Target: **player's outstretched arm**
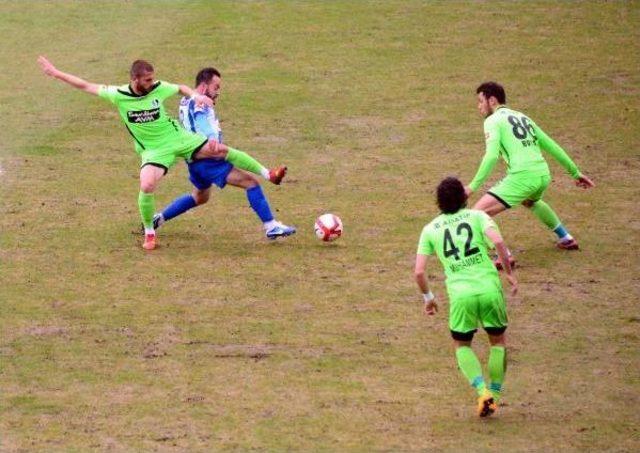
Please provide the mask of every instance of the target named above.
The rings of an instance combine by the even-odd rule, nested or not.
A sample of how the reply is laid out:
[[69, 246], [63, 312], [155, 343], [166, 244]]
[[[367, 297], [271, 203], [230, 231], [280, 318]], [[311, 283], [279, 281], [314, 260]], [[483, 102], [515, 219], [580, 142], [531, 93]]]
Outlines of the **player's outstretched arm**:
[[100, 85], [88, 82], [74, 75], [63, 72], [59, 70], [44, 56], [40, 56], [37, 60], [45, 74], [62, 81], [78, 89], [94, 95], [98, 95]]
[[438, 310], [438, 306], [435, 300], [435, 297], [428, 287], [426, 276], [426, 264], [427, 256], [425, 255], [417, 254], [414, 272], [416, 282], [422, 294], [424, 305], [424, 311], [426, 315], [434, 315]]
[[480, 187], [484, 184], [485, 181], [492, 172], [498, 160], [500, 152], [500, 131], [498, 124], [495, 120], [495, 114], [486, 119], [484, 123], [485, 143], [485, 154], [472, 181], [465, 187], [465, 193], [468, 197]]
[[468, 197], [480, 187], [484, 184], [485, 180], [489, 177], [495, 167], [499, 158], [500, 146], [499, 133], [494, 125], [485, 123], [485, 131], [486, 141], [485, 154], [472, 181], [465, 188], [465, 192]]
[[484, 157], [472, 181], [465, 188], [465, 193], [468, 197], [480, 187], [483, 185], [485, 181], [492, 172], [499, 158], [499, 151], [497, 147], [488, 147]]
[[512, 287], [511, 292], [512, 296], [516, 294], [518, 289], [518, 283], [510, 263], [508, 249], [502, 237], [499, 232], [490, 227], [485, 230], [485, 234], [494, 244], [502, 265], [505, 270], [507, 279]]
[[541, 149], [550, 154], [574, 179], [576, 186], [587, 189], [595, 186], [594, 182], [587, 176], [581, 173], [578, 167], [560, 145], [559, 145], [550, 137], [536, 124], [534, 125], [536, 136]]
[[184, 96], [188, 96], [196, 100], [196, 106], [201, 106], [205, 105], [209, 107], [213, 107], [213, 101], [208, 97], [199, 93], [191, 88], [185, 85], [179, 85], [179, 93]]

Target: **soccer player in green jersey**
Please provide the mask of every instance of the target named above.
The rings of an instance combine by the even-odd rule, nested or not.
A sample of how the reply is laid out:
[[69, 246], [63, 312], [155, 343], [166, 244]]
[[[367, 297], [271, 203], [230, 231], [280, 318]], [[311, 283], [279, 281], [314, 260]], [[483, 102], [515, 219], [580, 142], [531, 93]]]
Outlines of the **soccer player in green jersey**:
[[[501, 282], [496, 268], [488, 254], [488, 248], [494, 245], [506, 271], [506, 276], [512, 288], [512, 294], [516, 293], [518, 285], [508, 258], [508, 251], [494, 221], [484, 211], [465, 209], [467, 198], [463, 184], [456, 178], [450, 177], [443, 180], [437, 188], [437, 202], [442, 213], [423, 228], [418, 245], [415, 266], [415, 278], [423, 298], [425, 315], [434, 315], [438, 310], [438, 304], [427, 283], [426, 274], [427, 255], [436, 254], [445, 270], [446, 286], [449, 299], [449, 327], [456, 349], [455, 353], [459, 369], [478, 393], [478, 415], [484, 417], [496, 412], [506, 371], [506, 349], [505, 333], [507, 326], [506, 305]], [[485, 329], [491, 346], [488, 360], [489, 386], [485, 383], [480, 362], [471, 347], [472, 340], [479, 324]]]
[[558, 238], [557, 246], [562, 249], [575, 250], [579, 248], [577, 241], [571, 236], [554, 211], [542, 198], [551, 180], [549, 168], [543, 156], [542, 151], [546, 152], [559, 162], [575, 181], [576, 185], [586, 189], [594, 186], [593, 181], [582, 173], [565, 151], [525, 114], [506, 107], [506, 96], [504, 88], [496, 82], [485, 82], [476, 89], [479, 113], [485, 118], [484, 129], [486, 144], [486, 153], [473, 180], [465, 189], [468, 196], [482, 186], [495, 167], [500, 155], [507, 164], [507, 175], [478, 200], [474, 207], [493, 216], [520, 203], [530, 209], [539, 220], [556, 234]]
[[85, 92], [108, 100], [118, 108], [120, 116], [135, 144], [135, 150], [141, 156], [140, 185], [138, 204], [145, 231], [144, 249], [151, 250], [156, 247], [156, 237], [153, 221], [155, 210], [155, 202], [154, 193], [161, 179], [180, 157], [188, 161], [208, 158], [225, 160], [239, 168], [261, 175], [275, 184], [279, 184], [286, 173], [286, 167], [282, 166], [269, 170], [247, 154], [199, 134], [187, 131], [166, 114], [163, 103], [165, 99], [178, 93], [193, 97], [199, 105], [213, 106], [213, 100], [184, 85], [178, 85], [156, 80], [153, 65], [143, 60], [135, 60], [130, 70], [130, 83], [119, 87], [103, 85], [88, 82], [74, 75], [62, 72], [44, 57], [40, 56], [38, 61], [44, 73]]

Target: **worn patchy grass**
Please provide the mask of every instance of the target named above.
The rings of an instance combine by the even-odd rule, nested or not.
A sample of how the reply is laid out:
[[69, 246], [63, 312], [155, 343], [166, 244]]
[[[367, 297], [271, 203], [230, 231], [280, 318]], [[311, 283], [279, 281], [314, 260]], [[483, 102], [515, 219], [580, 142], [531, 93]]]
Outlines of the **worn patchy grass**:
[[[53, 2], [0, 2], [0, 110], [4, 124], [0, 134], [0, 451], [169, 450], [464, 450], [638, 450], [639, 390], [637, 299], [640, 285], [637, 249], [640, 228], [638, 198], [640, 119], [640, 4], [636, 2], [419, 2], [415, 1], [243, 2]], [[553, 249], [553, 238], [523, 209], [504, 214], [497, 220], [520, 261], [521, 294], [510, 302], [510, 360], [505, 403], [498, 417], [485, 423], [474, 419], [472, 394], [456, 371], [444, 315], [424, 320], [410, 273], [420, 227], [436, 214], [432, 192], [439, 179], [451, 173], [470, 179], [483, 153], [482, 124], [475, 110], [474, 88], [487, 78], [504, 82], [511, 106], [525, 111], [565, 147], [599, 186], [591, 192], [578, 192], [556, 164], [549, 199], [584, 249], [570, 255]], [[201, 66], [215, 64], [224, 74], [224, 91], [219, 106], [227, 141], [269, 164], [288, 163], [291, 177], [280, 187], [265, 187], [279, 218], [299, 226], [298, 235], [284, 242], [266, 243], [241, 191], [215, 192], [212, 202], [162, 227], [159, 251], [143, 254], [137, 233], [137, 160], [127, 135], [110, 106], [42, 77], [34, 60], [45, 53], [61, 68], [100, 83], [124, 83], [129, 62], [142, 56], [155, 63], [159, 78], [188, 84]], [[327, 211], [338, 213], [345, 223], [345, 238], [327, 247], [313, 239], [314, 216]], [[164, 181], [157, 198], [161, 205], [189, 189], [184, 168], [179, 164]], [[444, 294], [438, 266], [431, 271], [438, 295]]]

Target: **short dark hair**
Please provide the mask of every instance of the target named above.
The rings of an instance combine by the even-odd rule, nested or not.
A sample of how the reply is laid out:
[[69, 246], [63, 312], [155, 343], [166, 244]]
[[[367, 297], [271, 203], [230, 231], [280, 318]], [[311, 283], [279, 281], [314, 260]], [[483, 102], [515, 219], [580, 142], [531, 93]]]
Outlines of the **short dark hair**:
[[441, 181], [437, 188], [437, 203], [442, 212], [448, 214], [453, 214], [466, 206], [467, 196], [466, 196], [464, 187], [461, 181], [455, 177], [447, 177]]
[[212, 67], [208, 67], [200, 70], [196, 76], [195, 83], [196, 87], [202, 83], [209, 83], [214, 76], [221, 77], [220, 72], [216, 69]]
[[132, 64], [130, 71], [131, 78], [136, 78], [146, 73], [154, 72], [153, 66], [148, 61], [144, 60], [135, 60]]
[[495, 82], [489, 81], [481, 84], [476, 90], [476, 94], [483, 93], [488, 100], [492, 96], [496, 98], [499, 104], [506, 104], [506, 94], [503, 86]]

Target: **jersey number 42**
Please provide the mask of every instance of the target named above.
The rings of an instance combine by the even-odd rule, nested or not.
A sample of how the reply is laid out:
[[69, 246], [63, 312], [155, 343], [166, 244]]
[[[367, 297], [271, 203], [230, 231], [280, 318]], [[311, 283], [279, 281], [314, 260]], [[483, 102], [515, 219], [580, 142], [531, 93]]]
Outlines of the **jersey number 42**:
[[[456, 235], [460, 238], [463, 233], [466, 234], [466, 238], [464, 246], [464, 257], [468, 257], [479, 253], [479, 247], [471, 247], [473, 236], [472, 228], [468, 223], [464, 222], [458, 225], [456, 229]], [[449, 228], [444, 229], [443, 255], [447, 258], [454, 256], [456, 260], [460, 260], [460, 249], [455, 244]]]

